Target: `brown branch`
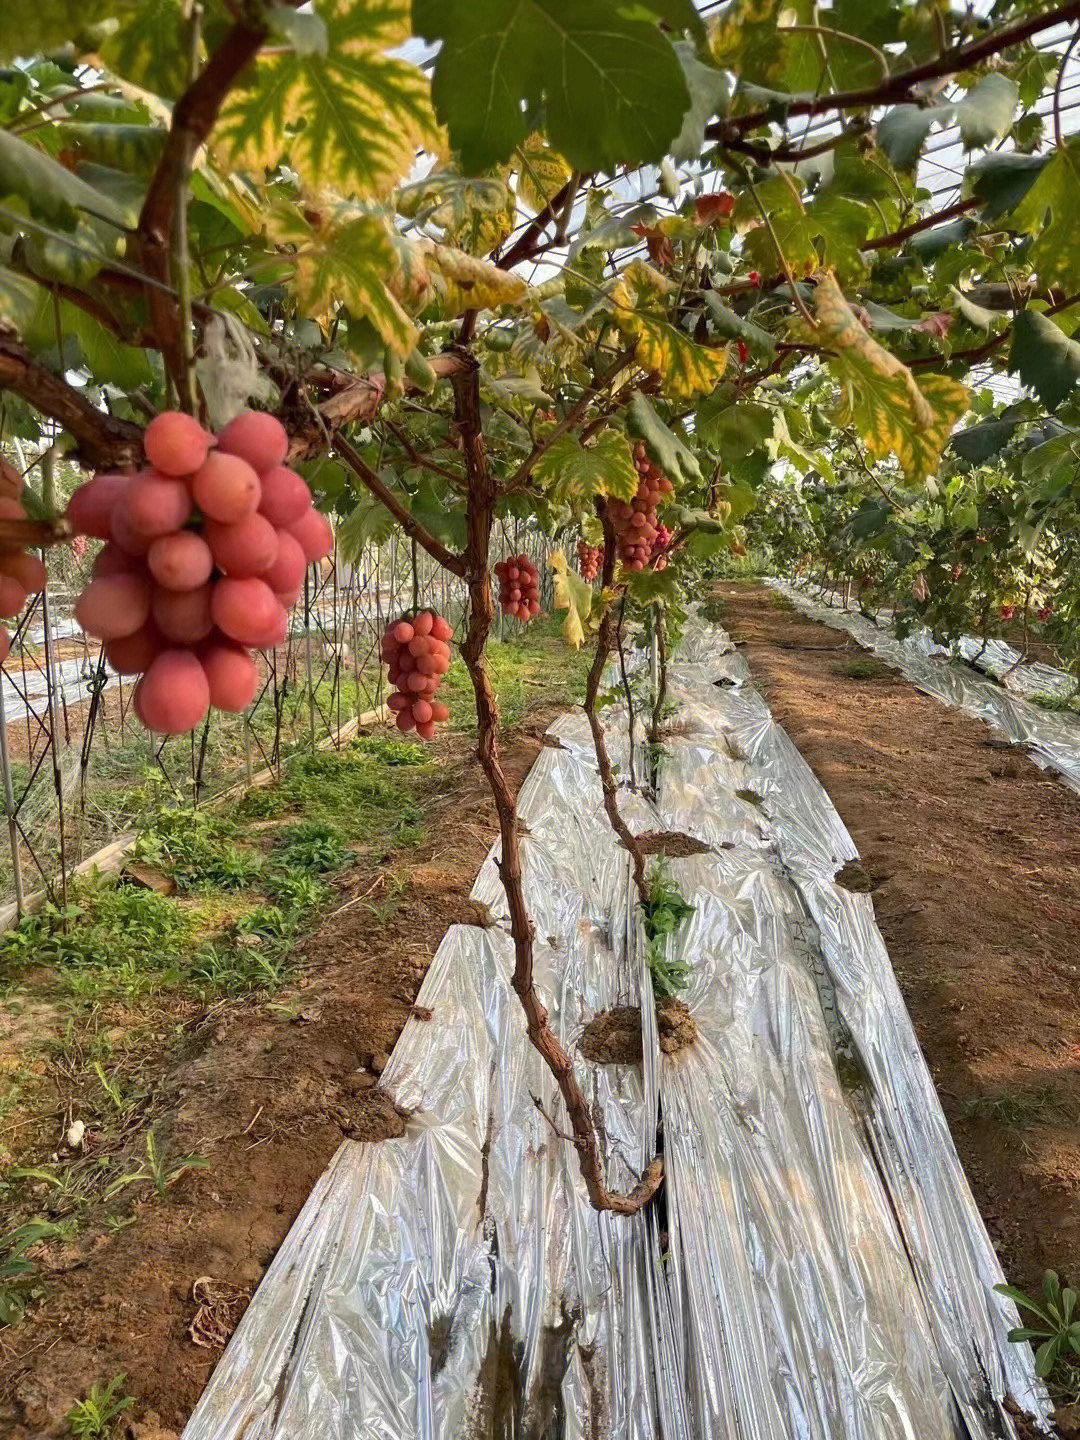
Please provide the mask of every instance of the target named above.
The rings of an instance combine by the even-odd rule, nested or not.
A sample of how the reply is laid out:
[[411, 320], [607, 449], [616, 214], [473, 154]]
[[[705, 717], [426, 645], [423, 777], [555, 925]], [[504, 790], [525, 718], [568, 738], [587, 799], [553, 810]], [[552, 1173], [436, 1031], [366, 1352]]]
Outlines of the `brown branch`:
[[142, 447], [142, 427], [99, 410], [86, 395], [32, 357], [24, 347], [12, 338], [0, 336], [0, 390], [10, 390], [25, 400], [41, 414], [56, 421], [76, 439], [78, 458], [91, 469], [133, 468], [140, 460]]
[[[612, 828], [631, 857], [634, 882], [642, 905], [648, 904], [649, 894], [645, 873], [645, 858], [639, 842], [624, 820], [618, 806], [617, 788], [602, 726], [596, 707], [602, 677], [616, 639], [617, 617], [614, 602], [608, 601], [605, 605], [598, 632], [595, 652], [587, 681], [583, 706], [591, 731], [603, 796], [604, 809]], [[597, 510], [604, 532], [604, 560], [601, 581], [601, 595], [611, 591], [616, 559], [616, 542], [613, 526], [605, 504], [598, 500]]]
[[926, 216], [921, 219], [893, 232], [863, 242], [859, 249], [865, 252], [873, 251], [904, 242], [908, 239], [928, 229], [964, 214], [983, 205], [984, 201], [975, 195], [960, 200], [933, 215]]
[[351, 444], [338, 434], [333, 441], [333, 446], [369, 491], [392, 514], [406, 534], [415, 540], [443, 567], [459, 577], [465, 577], [465, 564], [462, 558], [440, 542], [413, 516], [398, 496], [394, 494]]
[[464, 483], [465, 478], [417, 451], [404, 431], [390, 420], [386, 419], [382, 422], [404, 450], [412, 463], [419, 468], [423, 468], [441, 476], [460, 488]]
[[484, 661], [484, 652], [494, 614], [489, 569], [490, 540], [497, 494], [481, 432], [478, 371], [475, 361], [470, 369], [452, 376], [456, 415], [469, 477], [465, 563], [469, 600], [467, 633], [460, 651], [473, 685], [478, 725], [478, 759], [488, 781], [498, 815], [500, 838], [498, 868], [507, 902], [515, 957], [512, 985], [524, 1010], [528, 1037], [554, 1077], [566, 1107], [581, 1172], [593, 1208], [633, 1215], [653, 1197], [663, 1178], [662, 1160], [655, 1157], [634, 1189], [627, 1195], [612, 1193], [606, 1185], [597, 1129], [586, 1097], [577, 1080], [571, 1058], [554, 1031], [534, 985], [534, 938], [522, 886], [516, 794], [502, 768], [499, 746], [499, 710]]
[[40, 521], [28, 519], [0, 518], [0, 552], [22, 551], [33, 548], [45, 548], [70, 541], [75, 533], [69, 521], [61, 517], [53, 521]]
[[[969, 43], [951, 48], [935, 58], [896, 74], [875, 86], [794, 100], [785, 110], [785, 118], [813, 115], [833, 110], [864, 109], [906, 101], [917, 101], [923, 97], [913, 93], [915, 87], [927, 81], [949, 77], [1059, 24], [1080, 19], [1080, 0], [1070, 0], [1054, 9], [1030, 16], [1022, 21]], [[774, 114], [764, 109], [713, 123], [706, 127], [706, 136], [724, 143], [771, 122]]]
[[[176, 102], [164, 149], [147, 191], [137, 228], [142, 266], [151, 281], [168, 282], [171, 244], [178, 196], [178, 180], [211, 131], [225, 99], [238, 78], [257, 53], [267, 33], [263, 26], [241, 21], [231, 27], [195, 81]], [[172, 296], [155, 285], [146, 286], [147, 306], [167, 370], [176, 378], [183, 372], [179, 306]]]

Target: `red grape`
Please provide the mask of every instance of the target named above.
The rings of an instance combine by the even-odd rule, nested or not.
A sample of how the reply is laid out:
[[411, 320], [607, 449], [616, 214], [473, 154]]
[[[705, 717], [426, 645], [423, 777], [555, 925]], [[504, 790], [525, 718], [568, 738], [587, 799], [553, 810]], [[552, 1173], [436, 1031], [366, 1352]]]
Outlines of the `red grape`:
[[225, 635], [241, 644], [259, 647], [269, 643], [262, 637], [275, 634], [284, 617], [284, 611], [270, 587], [262, 579], [228, 577], [215, 581], [210, 609], [214, 622]]
[[233, 524], [228, 525], [213, 521], [206, 522], [204, 533], [217, 566], [228, 575], [243, 578], [262, 574], [274, 564], [278, 553], [278, 539], [276, 530], [265, 517], [256, 512]]
[[0, 553], [0, 572], [15, 579], [30, 593], [38, 593], [45, 588], [47, 573], [45, 565], [38, 557], [23, 551]]
[[168, 589], [180, 591], [194, 589], [205, 584], [211, 576], [214, 558], [205, 540], [194, 531], [182, 530], [158, 538], [150, 546], [146, 559], [151, 574], [160, 585]]
[[261, 486], [257, 472], [243, 458], [219, 451], [211, 453], [193, 477], [191, 489], [195, 502], [206, 517], [227, 524], [234, 524], [256, 511], [261, 498]]
[[157, 415], [146, 428], [143, 439], [144, 452], [152, 465], [166, 476], [183, 476], [193, 473], [205, 460], [213, 439], [194, 418], [182, 412], [168, 411]]
[[149, 622], [131, 635], [106, 641], [103, 648], [106, 660], [116, 673], [123, 676], [144, 673], [164, 647], [165, 643], [153, 623]]
[[302, 591], [307, 562], [300, 544], [287, 530], [277, 530], [277, 554], [271, 565], [262, 572], [262, 577], [275, 593], [297, 594]]
[[241, 711], [249, 705], [258, 686], [258, 671], [253, 659], [245, 648], [225, 641], [211, 642], [206, 643], [197, 653], [208, 681], [210, 704], [220, 710], [235, 712]]
[[260, 477], [262, 494], [258, 510], [277, 528], [288, 527], [301, 519], [311, 505], [311, 493], [304, 479], [295, 472], [282, 466], [277, 466], [262, 473]]
[[333, 548], [333, 534], [326, 518], [313, 508], [309, 508], [298, 521], [286, 527], [301, 546], [309, 563], [316, 561], [328, 555]]
[[70, 497], [65, 516], [77, 533], [108, 539], [112, 538], [111, 519], [113, 508], [131, 482], [131, 476], [100, 474], [77, 488]]
[[208, 583], [190, 590], [180, 591], [154, 585], [150, 610], [155, 624], [166, 639], [178, 645], [195, 645], [209, 634], [214, 622], [211, 616], [211, 599], [212, 585]]
[[239, 457], [261, 474], [284, 464], [288, 452], [289, 444], [287, 432], [276, 418], [263, 412], [243, 411], [223, 428], [218, 437], [218, 447], [229, 454]]
[[137, 687], [137, 713], [150, 730], [164, 734], [181, 734], [193, 729], [205, 715], [210, 703], [210, 690], [207, 677], [197, 657], [186, 649], [164, 650], [154, 659]]
[[132, 573], [121, 573], [93, 579], [79, 597], [74, 608], [75, 618], [86, 632], [102, 640], [118, 639], [132, 634], [144, 625], [148, 617], [150, 606], [150, 585], [145, 576]]
[[0, 616], [13, 616], [21, 610], [27, 598], [27, 590], [15, 577], [5, 574], [0, 574]]
[[125, 526], [132, 531], [152, 539], [179, 530], [190, 516], [192, 507], [190, 493], [183, 481], [158, 475], [154, 472], [143, 472], [132, 479], [126, 490], [114, 504], [113, 523], [115, 528], [118, 507], [123, 511]]

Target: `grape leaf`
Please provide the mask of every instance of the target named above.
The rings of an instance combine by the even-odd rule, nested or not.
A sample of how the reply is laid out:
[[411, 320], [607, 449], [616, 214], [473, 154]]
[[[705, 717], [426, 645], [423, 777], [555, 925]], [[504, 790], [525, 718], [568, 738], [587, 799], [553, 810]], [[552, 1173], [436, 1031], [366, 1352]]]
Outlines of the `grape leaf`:
[[679, 435], [665, 424], [647, 398], [636, 390], [626, 410], [627, 428], [630, 434], [643, 441], [651, 458], [667, 475], [676, 487], [683, 483], [700, 483], [702, 479], [701, 471], [696, 457]]
[[399, 250], [383, 221], [370, 214], [345, 211], [343, 215], [310, 223], [294, 208], [282, 206], [272, 213], [268, 226], [278, 241], [294, 244], [294, 282], [299, 305], [306, 315], [321, 321], [329, 320], [340, 302], [355, 316], [370, 321], [383, 343], [400, 355], [408, 353], [416, 344], [417, 330], [387, 280], [399, 272]]
[[776, 356], [776, 341], [769, 333], [729, 309], [713, 291], [704, 291], [702, 298], [707, 310], [712, 329], [725, 339], [742, 339], [749, 351], [759, 359], [770, 361]]
[[397, 209], [401, 215], [439, 228], [447, 241], [473, 254], [488, 254], [499, 246], [514, 227], [516, 219], [512, 196], [505, 180], [499, 176], [470, 178], [453, 171], [443, 171], [432, 174], [398, 193]]
[[717, 391], [700, 402], [696, 414], [695, 431], [710, 448], [720, 454], [726, 464], [753, 452], [775, 438], [776, 412], [768, 407], [749, 401], [735, 400], [731, 394], [724, 394], [725, 387], [719, 387]]
[[926, 479], [936, 471], [942, 450], [955, 424], [970, 407], [970, 391], [947, 376], [928, 375], [919, 386], [910, 370], [874, 340], [860, 323], [831, 275], [821, 276], [814, 295], [817, 337], [828, 352], [828, 368], [841, 387], [837, 414], [841, 424], [854, 426], [870, 453], [879, 459], [894, 453], [907, 475], [915, 481]]
[[704, 64], [698, 59], [693, 45], [679, 41], [674, 47], [683, 69], [691, 102], [683, 120], [682, 127], [670, 146], [670, 154], [679, 164], [698, 161], [705, 146], [705, 127], [714, 116], [726, 109], [730, 99], [730, 87], [726, 74]]
[[1028, 258], [1045, 285], [1070, 284], [1080, 271], [1080, 137], [1072, 137], [1065, 146], [1057, 148], [1020, 204], [1013, 212], [1017, 225], [1036, 231], [1036, 237]]
[[672, 289], [669, 281], [643, 262], [635, 260], [620, 276], [610, 292], [614, 318], [621, 329], [636, 341], [636, 360], [644, 369], [661, 374], [667, 393], [675, 397], [686, 398], [713, 388], [726, 369], [728, 348], [707, 348], [696, 343], [669, 322], [658, 308], [658, 298]]
[[639, 478], [627, 439], [618, 429], [609, 429], [601, 432], [591, 444], [584, 446], [572, 435], [564, 435], [558, 438], [538, 461], [534, 472], [537, 482], [549, 489], [551, 500], [584, 509], [599, 495], [630, 501], [636, 492]]
[[517, 195], [532, 211], [540, 213], [571, 177], [571, 168], [563, 157], [547, 143], [540, 134], [532, 134], [521, 148], [515, 160], [518, 173]]
[[535, 127], [532, 117], [543, 105], [549, 142], [572, 166], [585, 172], [614, 169], [619, 164], [661, 160], [679, 129], [690, 98], [674, 47], [655, 22], [666, 6], [615, 4], [608, 0], [412, 0], [414, 32], [441, 44], [433, 66], [432, 98], [466, 170], [476, 173], [508, 159]]
[[0, 200], [14, 195], [27, 204], [30, 214], [66, 229], [74, 229], [82, 212], [121, 229], [126, 225], [125, 212], [103, 193], [79, 178], [52, 157], [11, 133], [0, 130]]
[[580, 648], [589, 629], [593, 628], [595, 614], [601, 603], [594, 589], [569, 568], [564, 552], [560, 549], [549, 555], [549, 564], [553, 574], [554, 609], [567, 611], [562, 628], [563, 639], [574, 649]]
[[266, 52], [258, 58], [246, 83], [227, 98], [214, 138], [219, 154], [258, 173], [284, 159], [311, 191], [336, 190], [361, 198], [384, 194], [413, 164], [417, 145], [438, 148], [438, 136], [431, 110], [426, 76], [418, 67], [385, 51], [408, 37], [408, 0], [321, 0], [320, 12], [327, 28], [327, 54], [299, 54], [292, 50]]
[[1047, 408], [1053, 410], [1063, 401], [1080, 380], [1080, 343], [1069, 338], [1052, 319], [1034, 310], [1024, 309], [1015, 316], [1008, 368], [1018, 374], [1022, 383], [1034, 391]]
[[518, 305], [531, 293], [523, 278], [452, 247], [431, 244], [421, 247], [430, 280], [441, 301], [441, 308], [446, 317], [456, 316], [468, 309], [490, 309], [505, 305]]
[[887, 112], [877, 126], [877, 144], [898, 168], [909, 169], [914, 165], [932, 126], [958, 123], [964, 148], [971, 149], [988, 144], [1006, 134], [1012, 123], [1019, 92], [1015, 82], [994, 71], [984, 76], [958, 101], [924, 108], [910, 105], [898, 106]]

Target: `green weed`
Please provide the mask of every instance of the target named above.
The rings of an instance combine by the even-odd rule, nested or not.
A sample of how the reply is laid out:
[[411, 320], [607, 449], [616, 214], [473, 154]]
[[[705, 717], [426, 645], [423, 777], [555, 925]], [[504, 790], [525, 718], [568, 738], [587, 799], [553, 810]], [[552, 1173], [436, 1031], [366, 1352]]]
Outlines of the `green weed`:
[[292, 872], [306, 871], [315, 874], [327, 873], [342, 869], [353, 856], [339, 832], [327, 825], [314, 820], [285, 829], [279, 837], [275, 858], [277, 864]]
[[66, 1416], [69, 1433], [78, 1440], [109, 1440], [114, 1435], [118, 1418], [135, 1403], [134, 1398], [123, 1391], [126, 1374], [120, 1372], [104, 1386], [99, 1382], [94, 1382], [85, 1398], [74, 1405]]
[[1080, 1368], [1071, 1356], [1080, 1356], [1080, 1320], [1077, 1316], [1078, 1296], [1075, 1290], [1062, 1286], [1056, 1272], [1048, 1270], [1044, 1272], [1041, 1302], [1037, 1301], [1018, 1288], [1007, 1284], [999, 1284], [994, 1287], [997, 1292], [1013, 1300], [1019, 1308], [1035, 1316], [1041, 1325], [1012, 1328], [1007, 1337], [1013, 1343], [1038, 1342], [1036, 1350], [1036, 1372], [1042, 1379], [1057, 1379], [1059, 1392], [1073, 1403], [1080, 1397]]
[[688, 988], [690, 968], [688, 963], [669, 954], [669, 942], [684, 921], [694, 914], [694, 907], [686, 901], [671, 878], [664, 862], [659, 860], [649, 879], [649, 901], [642, 906], [643, 923], [648, 942], [648, 958], [654, 993], [658, 996], [674, 996]]

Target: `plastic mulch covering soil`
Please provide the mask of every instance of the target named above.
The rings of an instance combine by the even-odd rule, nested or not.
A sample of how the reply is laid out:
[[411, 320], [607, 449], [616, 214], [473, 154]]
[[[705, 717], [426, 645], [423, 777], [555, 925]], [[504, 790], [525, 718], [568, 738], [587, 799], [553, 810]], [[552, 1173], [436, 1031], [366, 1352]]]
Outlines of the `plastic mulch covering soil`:
[[[834, 882], [856, 850], [826, 795], [754, 690], [722, 631], [693, 625], [668, 681], [678, 712], [659, 764], [655, 799], [623, 789], [620, 801], [634, 830], [681, 830], [713, 848], [665, 864], [695, 912], [669, 944], [692, 967], [686, 999], [699, 1031], [693, 1044], [669, 1056], [659, 1050], [646, 954], [624, 854], [606, 822], [584, 717], [565, 716], [552, 728], [563, 748], [543, 748], [521, 794], [525, 887], [537, 934], [537, 983], [556, 1030], [571, 1047], [600, 1009], [641, 1006], [644, 1062], [576, 1065], [600, 1115], [612, 1186], [632, 1185], [662, 1137], [667, 1180], [660, 1199], [634, 1219], [598, 1215], [589, 1207], [572, 1146], [553, 1132], [564, 1124], [554, 1083], [529, 1045], [509, 977], [513, 963], [501, 887], [490, 855], [473, 891], [495, 914], [493, 928], [452, 927], [441, 944], [417, 1000], [434, 1018], [408, 1021], [381, 1083], [413, 1116], [400, 1140], [343, 1144], [279, 1251], [187, 1427], [184, 1440], [822, 1440], [980, 1440], [1015, 1435], [1002, 1398], [1044, 1418], [1051, 1411], [1027, 1350], [1005, 1340], [1016, 1313], [992, 1288], [1002, 1276], [959, 1164], [866, 896]], [[613, 749], [620, 716], [608, 710]], [[618, 774], [629, 774], [624, 738]]]
[[955, 647], [960, 663], [955, 663], [949, 650], [935, 642], [929, 630], [922, 626], [901, 640], [888, 628], [885, 614], [880, 625], [866, 616], [823, 603], [784, 581], [770, 580], [766, 582], [788, 598], [807, 617], [848, 633], [856, 642], [896, 668], [920, 690], [991, 725], [1013, 744], [1024, 746], [1035, 763], [1058, 773], [1071, 789], [1080, 794], [1080, 718], [1073, 711], [1046, 711], [1024, 697], [1033, 694], [1066, 697], [1076, 692], [1077, 681], [1063, 671], [1047, 665], [1024, 663], [1018, 653], [1002, 640], [962, 637]]

